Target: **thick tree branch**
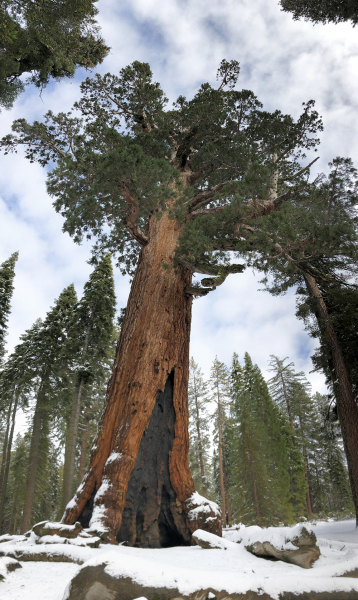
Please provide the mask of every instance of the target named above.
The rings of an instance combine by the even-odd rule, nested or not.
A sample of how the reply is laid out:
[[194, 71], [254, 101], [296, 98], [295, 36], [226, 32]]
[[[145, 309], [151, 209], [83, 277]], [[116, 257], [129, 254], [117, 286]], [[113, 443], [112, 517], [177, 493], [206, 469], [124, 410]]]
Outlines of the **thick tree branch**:
[[240, 273], [244, 271], [245, 265], [241, 264], [223, 265], [209, 265], [204, 263], [192, 264], [182, 259], [179, 261], [185, 266], [195, 272], [212, 275], [212, 277], [202, 279], [199, 285], [186, 288], [185, 293], [196, 296], [204, 296], [211, 291], [215, 290], [217, 286], [222, 285], [230, 273]]
[[131, 196], [126, 186], [124, 181], [121, 181], [119, 186], [122, 194], [125, 200], [130, 207], [130, 213], [127, 219], [126, 225], [136, 241], [142, 246], [144, 246], [149, 243], [149, 238], [146, 236], [144, 234], [136, 224], [139, 214], [138, 206], [135, 201]]

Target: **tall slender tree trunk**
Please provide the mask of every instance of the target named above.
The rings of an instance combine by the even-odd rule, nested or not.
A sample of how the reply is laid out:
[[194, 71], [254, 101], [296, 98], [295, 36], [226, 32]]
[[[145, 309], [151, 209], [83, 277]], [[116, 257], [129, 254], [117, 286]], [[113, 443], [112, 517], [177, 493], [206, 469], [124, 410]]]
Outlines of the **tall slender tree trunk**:
[[203, 496], [207, 497], [206, 481], [205, 474], [203, 455], [203, 451], [201, 438], [200, 425], [199, 412], [197, 398], [195, 395], [196, 418], [196, 424], [198, 440], [198, 449], [200, 469], [202, 485], [202, 492]]
[[252, 471], [252, 478], [253, 484], [254, 498], [256, 513], [258, 525], [261, 526], [261, 516], [260, 512], [259, 505], [257, 490], [255, 478], [253, 470]]
[[[76, 385], [73, 394], [72, 404], [65, 449], [64, 471], [62, 491], [61, 511], [63, 512], [66, 506], [71, 499], [73, 494], [73, 487], [75, 474], [76, 458], [76, 448], [78, 432], [78, 428], [81, 405], [81, 399], [84, 382], [83, 380], [83, 376], [80, 375], [79, 380]], [[86, 331], [84, 343], [81, 354], [81, 362], [84, 363], [86, 359], [88, 348], [91, 326], [89, 326]], [[92, 310], [91, 319], [93, 315], [93, 311]]]
[[29, 465], [29, 470], [26, 491], [26, 495], [23, 515], [21, 527], [21, 533], [25, 533], [29, 530], [31, 523], [31, 516], [33, 507], [36, 479], [37, 469], [39, 458], [39, 453], [41, 433], [42, 420], [44, 408], [43, 409], [45, 396], [42, 385], [38, 393], [34, 417], [33, 424], [30, 448]]
[[10, 427], [13, 399], [12, 397], [8, 410], [6, 424], [6, 428], [4, 440], [3, 444], [2, 457], [1, 467], [0, 474], [0, 494], [4, 486], [3, 485], [4, 477], [6, 465], [6, 460]]
[[232, 518], [231, 517], [231, 511], [230, 500], [228, 490], [227, 480], [225, 466], [224, 467], [223, 471], [224, 477], [224, 487], [226, 502], [226, 507], [228, 518], [228, 524], [231, 525]]
[[220, 480], [221, 496], [222, 508], [222, 512], [223, 526], [226, 526], [226, 510], [225, 495], [225, 491], [223, 471], [223, 467], [222, 446], [222, 439], [220, 419], [218, 419], [219, 447], [219, 462]]
[[13, 408], [12, 413], [12, 418], [11, 429], [8, 441], [6, 455], [6, 461], [4, 475], [2, 482], [0, 498], [0, 531], [3, 532], [3, 527], [4, 511], [8, 478], [10, 465], [11, 455], [11, 451], [13, 438], [15, 425], [16, 415], [18, 403], [18, 395], [15, 391], [15, 399]]
[[78, 480], [81, 481], [84, 475], [85, 471], [86, 456], [87, 452], [87, 447], [89, 432], [88, 428], [89, 426], [89, 418], [90, 408], [87, 406], [85, 410], [84, 417], [84, 426], [82, 432], [80, 455], [78, 475]]
[[308, 462], [307, 451], [304, 432], [302, 426], [302, 420], [300, 415], [299, 417], [299, 421], [301, 433], [302, 443], [302, 452], [304, 460], [305, 466], [305, 477], [307, 485], [306, 498], [306, 508], [307, 516], [309, 519], [312, 515], [311, 494], [309, 482], [308, 471]]
[[333, 327], [330, 321], [328, 310], [315, 279], [310, 274], [305, 274], [304, 276], [308, 291], [311, 297], [315, 299], [319, 325], [332, 354], [332, 360], [334, 368], [336, 385], [338, 414], [341, 426], [344, 445], [347, 461], [349, 475], [356, 515], [356, 522], [358, 527], [358, 409], [353, 394], [351, 385], [341, 349]]
[[109, 538], [111, 542], [126, 540], [131, 545], [157, 547], [190, 543], [190, 532], [184, 503], [195, 491], [189, 468], [188, 407], [187, 391], [189, 364], [189, 347], [192, 298], [184, 291], [191, 283], [191, 271], [182, 268], [180, 272], [162, 266], [171, 265], [181, 227], [165, 214], [160, 219], [154, 214], [150, 219], [148, 229], [149, 243], [142, 248], [128, 302], [118, 345], [113, 374], [108, 386], [107, 401], [90, 457], [90, 463], [82, 483], [64, 515], [63, 522], [69, 524], [79, 520], [86, 525], [105, 527], [110, 533]]
[[78, 427], [81, 405], [81, 398], [83, 386], [83, 379], [81, 376], [79, 382], [76, 384], [73, 395], [71, 410], [65, 449], [65, 455], [63, 477], [62, 495], [61, 504], [61, 512], [64, 512], [66, 506], [71, 499], [73, 494], [73, 486], [75, 473], [76, 457], [76, 448]]

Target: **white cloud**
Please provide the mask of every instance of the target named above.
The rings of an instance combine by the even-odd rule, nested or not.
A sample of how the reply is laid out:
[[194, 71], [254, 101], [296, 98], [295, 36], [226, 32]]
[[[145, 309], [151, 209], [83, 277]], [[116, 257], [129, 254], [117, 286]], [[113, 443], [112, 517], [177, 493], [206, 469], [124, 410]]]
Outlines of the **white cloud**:
[[[358, 90], [357, 67], [358, 42], [356, 31], [349, 24], [318, 26], [303, 22], [294, 22], [289, 15], [281, 12], [276, 0], [210, 0], [166, 0], [165, 4], [152, 0], [134, 0], [129, 4], [111, 0], [100, 0], [98, 4], [103, 34], [112, 51], [100, 68], [101, 72], [115, 72], [135, 59], [149, 62], [157, 79], [172, 100], [180, 94], [190, 96], [202, 81], [215, 82], [215, 73], [221, 58], [240, 60], [241, 65], [240, 86], [253, 90], [268, 110], [279, 109], [297, 117], [303, 101], [315, 98], [325, 126], [317, 169], [324, 170], [328, 161], [337, 155], [350, 156], [358, 163], [358, 141], [357, 106]], [[21, 333], [39, 316], [43, 316], [63, 287], [74, 281], [79, 295], [91, 269], [85, 261], [90, 255], [90, 245], [77, 246], [61, 231], [62, 219], [54, 211], [45, 189], [45, 170], [16, 156], [1, 157], [0, 190], [0, 262], [16, 249], [20, 250], [9, 336], [9, 349], [13, 347]], [[229, 363], [234, 350], [242, 356], [247, 350], [263, 370], [271, 353], [294, 360], [297, 368], [308, 372], [312, 367], [309, 357], [316, 343], [303, 331], [303, 324], [295, 319], [295, 302], [293, 293], [277, 299], [257, 290], [259, 281], [248, 272], [242, 275], [231, 276], [222, 287], [207, 297], [194, 302], [191, 351], [207, 373], [214, 355]], [[47, 110], [68, 111], [79, 95], [78, 82], [87, 75], [82, 69], [73, 80], [52, 84], [42, 92], [42, 100], [37, 89], [29, 89], [16, 104], [12, 111], [2, 113], [0, 119], [0, 135], [7, 133], [14, 118], [39, 119]], [[125, 306], [129, 282], [116, 273], [116, 286], [120, 306]], [[316, 389], [324, 390], [324, 378], [319, 375], [309, 375]]]

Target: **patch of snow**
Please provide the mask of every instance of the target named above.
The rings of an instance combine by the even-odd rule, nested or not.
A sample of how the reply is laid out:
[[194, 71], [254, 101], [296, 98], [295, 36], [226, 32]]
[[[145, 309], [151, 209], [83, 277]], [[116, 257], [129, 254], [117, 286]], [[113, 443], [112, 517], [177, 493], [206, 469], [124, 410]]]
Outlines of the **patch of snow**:
[[89, 526], [88, 531], [102, 532], [106, 532], [107, 528], [103, 525], [102, 519], [103, 519], [105, 515], [106, 509], [104, 505], [97, 505], [95, 504], [94, 506], [92, 515]]
[[106, 462], [106, 466], [107, 465], [111, 464], [114, 461], [119, 459], [122, 455], [122, 453], [114, 452], [112, 452], [108, 458]]
[[85, 537], [83, 536], [72, 539], [70, 538], [62, 538], [57, 535], [53, 535], [43, 536], [38, 540], [37, 544], [68, 544], [81, 547], [86, 547], [94, 542], [99, 541], [100, 538], [88, 535]]
[[74, 577], [78, 569], [78, 565], [67, 563], [52, 563], [30, 562], [22, 562], [22, 568], [8, 575], [4, 582], [0, 582], [0, 591], [1, 600], [62, 600], [64, 592], [69, 580]]
[[95, 501], [102, 497], [108, 490], [110, 488], [111, 484], [108, 479], [104, 477], [102, 480], [101, 485], [98, 490], [95, 497]]
[[72, 531], [76, 529], [76, 525], [70, 525], [64, 524], [60, 522], [52, 522], [48, 521], [50, 522], [42, 522], [44, 523], [43, 528], [46, 529], [57, 529], [67, 531]]
[[85, 485], [84, 481], [83, 480], [77, 489], [75, 494], [73, 498], [70, 500], [66, 506], [66, 510], [69, 510], [75, 507], [76, 503], [76, 500], [83, 490]]

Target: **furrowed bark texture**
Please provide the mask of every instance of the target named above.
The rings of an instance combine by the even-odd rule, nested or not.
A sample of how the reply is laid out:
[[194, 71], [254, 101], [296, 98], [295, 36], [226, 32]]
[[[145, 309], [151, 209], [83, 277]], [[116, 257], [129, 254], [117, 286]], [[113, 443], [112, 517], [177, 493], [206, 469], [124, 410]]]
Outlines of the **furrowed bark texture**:
[[[154, 422], [147, 430], [155, 405], [167, 406], [165, 420], [168, 433], [159, 468], [168, 469], [173, 496], [166, 483], [157, 478], [158, 490], [144, 504], [129, 496], [127, 513], [137, 505], [138, 541], [131, 528], [131, 544], [141, 544], [141, 521], [153, 529], [149, 536], [160, 540], [162, 535], [153, 533], [155, 527], [159, 527], [159, 515], [155, 526], [152, 517], [161, 505], [173, 506], [173, 498], [179, 513], [170, 517], [182, 521], [183, 503], [194, 491], [188, 460], [188, 405], [187, 396], [191, 310], [191, 297], [185, 294], [185, 288], [191, 285], [191, 273], [185, 269], [176, 274], [172, 268], [164, 270], [163, 263], [171, 265], [180, 231], [178, 224], [164, 214], [158, 221], [154, 216], [150, 218], [148, 230], [149, 243], [142, 248], [131, 290], [117, 350], [113, 373], [108, 390], [107, 402], [91, 454], [89, 467], [82, 483], [73, 500], [65, 511], [62, 522], [70, 524], [82, 519], [87, 523], [92, 512], [92, 526], [97, 522], [110, 531], [110, 541], [115, 542], [121, 527], [123, 511], [125, 507], [127, 488], [134, 469], [134, 478], [138, 477], [138, 456], [144, 432], [149, 439]], [[186, 526], [181, 526], [184, 543], [191, 537]], [[172, 382], [172, 392], [164, 391], [169, 375]], [[161, 393], [167, 394], [167, 400], [160, 400]], [[173, 420], [170, 415], [172, 402], [174, 411]], [[173, 539], [179, 533], [173, 528]], [[156, 452], [152, 445], [147, 452]], [[169, 499], [161, 500], [169, 492]], [[168, 538], [160, 543], [168, 544]]]
[[351, 385], [341, 349], [333, 327], [330, 321], [328, 310], [315, 279], [311, 275], [305, 274], [304, 276], [310, 296], [316, 300], [316, 309], [320, 327], [326, 339], [332, 354], [332, 360], [334, 368], [335, 386], [337, 404], [348, 468], [349, 475], [356, 515], [356, 522], [358, 527], [358, 409], [353, 394]]

